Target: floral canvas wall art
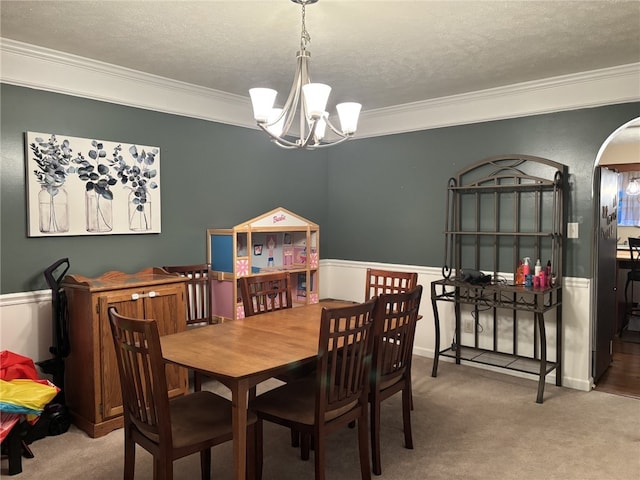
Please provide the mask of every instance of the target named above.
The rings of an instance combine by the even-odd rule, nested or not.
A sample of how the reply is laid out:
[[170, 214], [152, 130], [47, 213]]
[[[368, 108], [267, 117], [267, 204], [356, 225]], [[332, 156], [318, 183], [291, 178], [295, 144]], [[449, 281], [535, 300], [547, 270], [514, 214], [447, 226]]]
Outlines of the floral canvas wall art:
[[26, 169], [29, 236], [91, 235], [161, 233], [160, 166], [160, 151], [157, 147], [74, 137], [49, 133], [26, 132]]

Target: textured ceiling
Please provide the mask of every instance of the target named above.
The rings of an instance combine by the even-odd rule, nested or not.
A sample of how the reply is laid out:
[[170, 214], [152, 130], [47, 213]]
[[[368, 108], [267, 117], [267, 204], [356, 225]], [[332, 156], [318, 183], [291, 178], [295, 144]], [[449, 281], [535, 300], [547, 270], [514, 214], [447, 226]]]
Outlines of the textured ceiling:
[[[640, 62], [640, 1], [482, 1], [400, 1], [322, 0], [307, 7], [306, 24], [311, 37], [312, 79], [332, 85], [331, 104], [343, 101], [361, 101], [364, 111], [579, 72]], [[232, 1], [4, 1], [0, 2], [1, 36], [7, 38], [246, 97], [251, 86], [269, 86], [280, 91], [278, 102], [282, 102], [291, 84], [299, 42], [301, 7], [288, 0]]]

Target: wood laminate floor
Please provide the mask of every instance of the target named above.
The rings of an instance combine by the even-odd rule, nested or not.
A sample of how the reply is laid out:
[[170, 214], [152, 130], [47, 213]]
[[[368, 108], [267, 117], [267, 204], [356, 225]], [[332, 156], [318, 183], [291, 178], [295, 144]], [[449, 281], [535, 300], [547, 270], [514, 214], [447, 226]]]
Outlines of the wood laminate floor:
[[617, 337], [613, 340], [613, 360], [611, 365], [608, 369], [602, 376], [595, 388], [596, 390], [613, 394], [634, 397], [640, 399], [640, 343], [624, 341]]

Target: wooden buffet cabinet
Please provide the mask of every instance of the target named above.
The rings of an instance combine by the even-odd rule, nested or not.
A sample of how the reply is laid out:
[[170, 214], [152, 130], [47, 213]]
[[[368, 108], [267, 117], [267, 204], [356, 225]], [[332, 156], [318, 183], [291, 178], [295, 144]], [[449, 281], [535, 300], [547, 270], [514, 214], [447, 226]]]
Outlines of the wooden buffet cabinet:
[[[89, 278], [78, 275], [67, 275], [61, 283], [68, 301], [70, 353], [65, 362], [65, 398], [75, 424], [92, 437], [99, 437], [123, 426], [123, 410], [118, 371], [108, 315], [108, 307], [115, 306], [118, 312], [126, 316], [157, 320], [160, 336], [186, 330], [185, 279], [156, 267], [133, 274], [112, 271], [96, 278]], [[188, 385], [187, 370], [167, 364], [167, 379], [171, 397], [186, 393]]]

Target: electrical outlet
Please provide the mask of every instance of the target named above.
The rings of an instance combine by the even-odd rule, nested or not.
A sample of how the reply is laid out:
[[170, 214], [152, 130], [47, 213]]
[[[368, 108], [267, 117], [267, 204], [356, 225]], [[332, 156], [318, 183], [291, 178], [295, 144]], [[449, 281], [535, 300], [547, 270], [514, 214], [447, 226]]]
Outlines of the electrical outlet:
[[463, 327], [464, 333], [473, 333], [473, 321], [469, 319], [468, 319], [464, 321], [464, 323]]
[[567, 226], [567, 238], [575, 239], [579, 238], [578, 231], [578, 223], [568, 223]]

